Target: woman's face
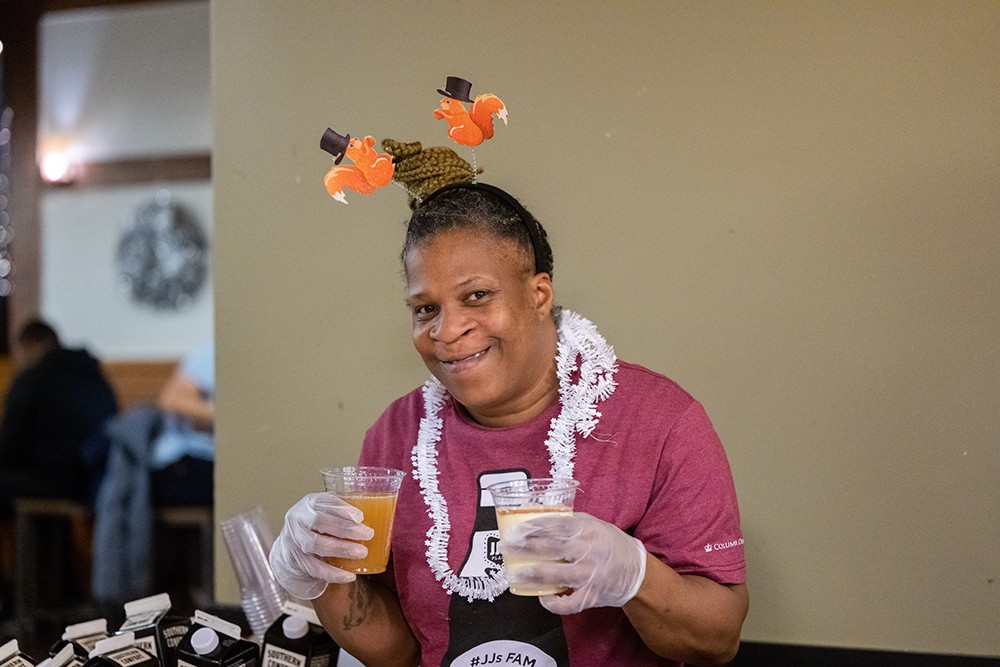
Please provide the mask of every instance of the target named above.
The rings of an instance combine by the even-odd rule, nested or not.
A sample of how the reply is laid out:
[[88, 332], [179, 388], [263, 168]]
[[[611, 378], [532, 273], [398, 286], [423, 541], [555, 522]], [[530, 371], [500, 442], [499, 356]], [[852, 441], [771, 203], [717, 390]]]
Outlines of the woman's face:
[[558, 392], [554, 363], [557, 335], [550, 314], [554, 298], [549, 274], [532, 275], [528, 258], [514, 242], [496, 238], [474, 229], [458, 229], [440, 233], [406, 253], [407, 302], [412, 314], [414, 345], [429, 370], [481, 425], [504, 426], [524, 422], [544, 410]]

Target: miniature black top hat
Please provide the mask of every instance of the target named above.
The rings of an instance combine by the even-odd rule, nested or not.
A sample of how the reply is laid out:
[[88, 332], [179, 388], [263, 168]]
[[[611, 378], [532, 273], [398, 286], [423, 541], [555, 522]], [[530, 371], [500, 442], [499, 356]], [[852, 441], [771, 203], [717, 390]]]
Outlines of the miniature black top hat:
[[346, 149], [351, 139], [350, 135], [343, 136], [328, 127], [321, 139], [320, 145], [321, 149], [333, 155], [334, 157], [334, 164], [340, 164], [344, 157]]
[[458, 77], [449, 76], [447, 79], [445, 90], [438, 89], [438, 93], [450, 98], [459, 100], [465, 102], [471, 103], [474, 101], [469, 97], [471, 90], [472, 84], [468, 81]]

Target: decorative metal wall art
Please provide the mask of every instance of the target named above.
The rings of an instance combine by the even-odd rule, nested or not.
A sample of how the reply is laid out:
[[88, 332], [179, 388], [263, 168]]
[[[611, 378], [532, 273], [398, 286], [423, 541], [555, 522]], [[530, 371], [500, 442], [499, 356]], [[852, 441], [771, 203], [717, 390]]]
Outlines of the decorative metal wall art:
[[129, 292], [133, 300], [158, 310], [171, 311], [183, 310], [190, 305], [207, 280], [209, 252], [206, 236], [194, 217], [185, 207], [170, 202], [169, 192], [161, 191], [154, 200], [138, 208], [131, 226], [123, 233], [118, 247], [117, 262], [122, 288]]

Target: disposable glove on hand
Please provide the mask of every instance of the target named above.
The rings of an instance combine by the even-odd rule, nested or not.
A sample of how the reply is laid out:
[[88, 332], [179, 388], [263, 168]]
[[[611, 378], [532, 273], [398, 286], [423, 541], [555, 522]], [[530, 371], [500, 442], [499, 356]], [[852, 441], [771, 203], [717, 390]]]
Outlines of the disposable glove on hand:
[[331, 565], [323, 559], [333, 556], [348, 558], [364, 558], [367, 554], [367, 547], [351, 540], [370, 540], [374, 535], [373, 529], [361, 523], [364, 517], [362, 511], [331, 493], [313, 493], [306, 496], [288, 510], [282, 530], [271, 548], [269, 562], [277, 580], [292, 595], [304, 600], [315, 599], [323, 593], [329, 583], [348, 583], [355, 580], [356, 575]]
[[551, 612], [563, 615], [576, 613], [588, 608], [606, 606], [621, 607], [635, 596], [645, 576], [647, 553], [641, 541], [625, 533], [615, 526], [584, 513], [576, 513], [571, 516], [557, 515], [536, 518], [514, 526], [500, 545], [501, 554], [538, 559], [545, 562], [507, 569], [507, 578], [515, 584], [562, 586], [571, 590], [567, 593], [539, 597], [540, 603]]

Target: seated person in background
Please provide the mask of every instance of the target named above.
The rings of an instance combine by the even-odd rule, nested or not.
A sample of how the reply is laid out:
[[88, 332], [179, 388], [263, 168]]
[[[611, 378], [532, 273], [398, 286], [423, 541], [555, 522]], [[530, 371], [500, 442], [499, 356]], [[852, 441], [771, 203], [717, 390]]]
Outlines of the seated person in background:
[[81, 460], [82, 446], [91, 438], [99, 434], [105, 422], [117, 413], [116, 398], [96, 359], [86, 349], [64, 349], [53, 327], [42, 321], [33, 319], [20, 330], [13, 347], [16, 374], [6, 398], [0, 430], [0, 516], [11, 516], [13, 498], [23, 496], [68, 498], [90, 501], [91, 481]]
[[214, 423], [215, 418], [214, 391], [214, 349], [212, 341], [206, 341], [195, 348], [182, 360], [160, 394], [156, 405], [164, 414], [162, 429], [153, 444], [152, 498], [154, 505], [211, 505], [213, 501]]
[[116, 397], [95, 358], [86, 349], [64, 349], [55, 330], [42, 320], [32, 320], [23, 326], [17, 336], [12, 349], [16, 374], [6, 397], [0, 429], [0, 562], [5, 586], [12, 579], [13, 525], [13, 499], [20, 497], [66, 498], [91, 502], [96, 483], [82, 459], [83, 450], [88, 441], [100, 437], [103, 424], [117, 413]]

